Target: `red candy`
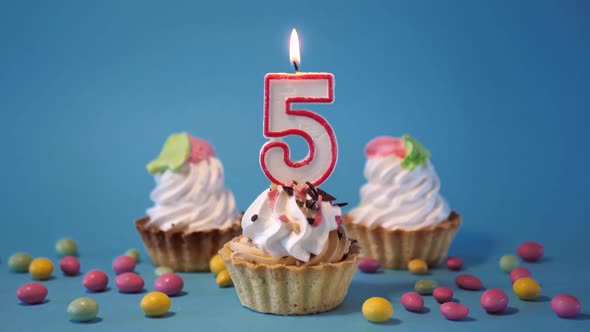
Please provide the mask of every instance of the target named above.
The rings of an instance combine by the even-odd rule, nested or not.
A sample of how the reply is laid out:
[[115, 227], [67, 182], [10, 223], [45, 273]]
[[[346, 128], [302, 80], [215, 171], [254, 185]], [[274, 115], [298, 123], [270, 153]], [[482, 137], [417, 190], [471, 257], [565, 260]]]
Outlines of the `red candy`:
[[499, 289], [490, 289], [485, 291], [484, 291], [480, 298], [480, 304], [484, 310], [485, 310], [489, 313], [500, 313], [504, 311], [508, 305], [509, 299], [506, 293]]
[[457, 257], [448, 257], [446, 261], [446, 265], [449, 270], [457, 271], [462, 269], [463, 265], [463, 262], [461, 258]]
[[112, 267], [116, 274], [120, 274], [128, 272], [133, 272], [135, 268], [136, 264], [136, 262], [132, 257], [125, 255], [116, 258], [113, 262]]
[[42, 302], [46, 297], [48, 293], [47, 288], [43, 284], [34, 282], [30, 283], [24, 285], [17, 289], [16, 294], [17, 298], [22, 302], [26, 304], [38, 304]]
[[436, 287], [433, 291], [433, 297], [438, 301], [436, 302], [442, 303], [452, 301], [453, 297], [453, 292], [451, 288], [443, 286], [438, 286], [440, 287]]
[[483, 289], [483, 285], [479, 278], [473, 275], [469, 274], [463, 274], [456, 277], [455, 280], [456, 283], [460, 288], [468, 290], [473, 290], [475, 291]]
[[461, 304], [454, 302], [445, 302], [440, 307], [440, 311], [445, 318], [449, 320], [458, 321], [464, 320], [468, 316], [469, 312], [469, 308]]
[[175, 296], [181, 293], [184, 284], [183, 279], [175, 273], [165, 273], [159, 277], [155, 280], [154, 285], [155, 290], [164, 293], [169, 296]]
[[83, 282], [83, 286], [88, 290], [94, 292], [100, 292], [105, 290], [108, 283], [108, 277], [104, 271], [98, 270], [91, 270], [84, 275]]
[[73, 256], [64, 256], [60, 262], [60, 268], [66, 276], [74, 276], [78, 274], [80, 270], [80, 264], [79, 259]]
[[421, 312], [423, 309], [424, 305], [424, 301], [421, 295], [415, 292], [407, 292], [401, 296], [401, 303], [404, 307], [407, 310], [413, 312]]
[[532, 275], [530, 271], [525, 267], [520, 266], [515, 268], [510, 272], [510, 279], [513, 284], [516, 280], [517, 280], [524, 277], [531, 277]]
[[572, 318], [576, 316], [580, 313], [581, 309], [581, 305], [577, 298], [571, 295], [565, 294], [561, 294], [554, 297], [551, 302], [551, 306], [553, 310], [559, 317], [566, 318]]
[[364, 258], [360, 260], [358, 267], [358, 269], [365, 273], [376, 273], [378, 270], [380, 266], [380, 262], [378, 260], [370, 258]]
[[535, 262], [539, 261], [542, 257], [544, 253], [544, 249], [542, 245], [536, 242], [529, 241], [531, 242], [525, 242], [518, 246], [517, 250], [517, 254], [524, 260], [530, 262]]
[[131, 272], [127, 272], [121, 274], [116, 277], [115, 282], [116, 285], [122, 293], [137, 293], [141, 291], [144, 286], [144, 280], [138, 274]]

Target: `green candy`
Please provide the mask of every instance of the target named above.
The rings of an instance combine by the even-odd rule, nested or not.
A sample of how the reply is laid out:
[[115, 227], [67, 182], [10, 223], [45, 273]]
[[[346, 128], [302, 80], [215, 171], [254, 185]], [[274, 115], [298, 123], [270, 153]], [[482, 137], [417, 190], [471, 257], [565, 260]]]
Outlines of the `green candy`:
[[500, 260], [499, 261], [499, 267], [505, 272], [510, 273], [512, 270], [520, 265], [520, 261], [519, 261], [518, 257], [512, 254], [508, 254], [503, 256], [502, 256]]
[[30, 263], [33, 259], [32, 256], [27, 253], [26, 253], [21, 252], [13, 254], [9, 259], [8, 264], [9, 269], [14, 272], [20, 273], [24, 273], [28, 272]]
[[82, 297], [74, 300], [68, 305], [67, 310], [70, 317], [73, 321], [85, 322], [94, 320], [97, 316], [99, 309], [98, 305], [96, 301], [90, 298]]
[[62, 257], [67, 256], [76, 256], [77, 254], [77, 245], [75, 241], [69, 238], [62, 238], [56, 242], [55, 249], [57, 254]]
[[419, 141], [407, 134], [405, 134], [402, 139], [403, 139], [404, 147], [406, 151], [406, 157], [402, 160], [401, 165], [404, 169], [412, 170], [416, 167], [422, 164], [428, 160], [431, 155], [430, 151], [425, 148]]
[[130, 249], [125, 252], [125, 255], [131, 257], [137, 262], [139, 262], [140, 258], [140, 254], [138, 250], [134, 249]]
[[178, 172], [189, 156], [191, 148], [189, 136], [188, 134], [184, 132], [170, 135], [166, 141], [158, 157], [147, 165], [148, 172], [153, 175], [155, 174], [162, 173], [169, 169], [173, 172]]
[[416, 292], [422, 295], [430, 295], [437, 286], [438, 288], [438, 283], [435, 281], [431, 279], [423, 279], [419, 280], [415, 283], [414, 288]]
[[154, 272], [156, 276], [160, 276], [166, 273], [170, 273], [175, 271], [171, 268], [166, 266], [159, 266], [161, 267], [157, 267]]

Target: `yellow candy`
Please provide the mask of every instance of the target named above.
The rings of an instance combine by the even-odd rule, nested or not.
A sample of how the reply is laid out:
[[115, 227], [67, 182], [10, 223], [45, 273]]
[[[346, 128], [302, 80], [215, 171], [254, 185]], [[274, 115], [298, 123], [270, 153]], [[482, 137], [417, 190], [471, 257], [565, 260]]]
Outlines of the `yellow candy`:
[[389, 320], [393, 313], [393, 308], [391, 303], [387, 300], [383, 298], [379, 297], [373, 297], [368, 299], [363, 303], [362, 310], [363, 315], [371, 322], [380, 323]]
[[408, 262], [408, 269], [411, 273], [420, 275], [425, 274], [428, 272], [428, 268], [427, 264], [424, 260], [420, 259], [414, 259]]
[[226, 269], [225, 265], [221, 256], [222, 255], [217, 254], [216, 255], [212, 257], [209, 263], [209, 266], [212, 273], [216, 276], [222, 271]]
[[234, 284], [230, 276], [228, 271], [224, 269], [218, 273], [216, 279], [216, 283], [221, 287], [228, 287]]
[[538, 282], [533, 279], [529, 277], [525, 277], [519, 279], [514, 282], [513, 287], [514, 292], [520, 299], [525, 300], [534, 300], [540, 295], [541, 291], [541, 287]]
[[162, 316], [166, 314], [170, 308], [172, 303], [169, 297], [165, 294], [161, 292], [150, 292], [143, 297], [140, 303], [140, 306], [142, 310], [147, 316], [156, 317]]
[[48, 280], [51, 276], [54, 268], [52, 263], [49, 259], [45, 258], [37, 258], [30, 262], [29, 268], [29, 272], [33, 279], [40, 280]]

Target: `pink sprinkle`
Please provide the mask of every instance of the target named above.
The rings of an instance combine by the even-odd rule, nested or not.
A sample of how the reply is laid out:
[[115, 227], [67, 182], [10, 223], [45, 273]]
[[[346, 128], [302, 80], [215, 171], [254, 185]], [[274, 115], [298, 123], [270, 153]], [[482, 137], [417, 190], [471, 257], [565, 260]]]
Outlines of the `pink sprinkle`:
[[269, 203], [268, 204], [270, 209], [274, 209], [275, 204], [277, 199], [279, 195], [279, 193], [278, 189], [272, 189], [272, 190], [268, 192]]
[[341, 215], [337, 215], [336, 217], [335, 215], [335, 219], [337, 226], [341, 226], [342, 222], [343, 224], [343, 219]]
[[188, 158], [188, 162], [195, 164], [201, 161], [209, 158], [215, 156], [215, 151], [211, 145], [206, 141], [189, 135], [191, 150]]
[[316, 212], [315, 210], [314, 219], [314, 223], [310, 226], [315, 227], [319, 226], [322, 221], [322, 211], [321, 207], [322, 201], [322, 195], [318, 195], [317, 204], [319, 208]]
[[400, 158], [405, 158], [407, 153], [404, 146], [403, 139], [386, 136], [380, 136], [370, 141], [366, 146], [365, 151], [367, 158], [370, 158], [378, 156], [384, 156], [395, 155]]
[[307, 190], [309, 189], [308, 185], [304, 183], [305, 184], [295, 185], [293, 188], [296, 199], [304, 200], [305, 199], [307, 194]]
[[289, 223], [289, 220], [287, 216], [283, 214], [284, 215], [280, 215], [279, 218], [279, 220], [283, 221], [281, 222]]

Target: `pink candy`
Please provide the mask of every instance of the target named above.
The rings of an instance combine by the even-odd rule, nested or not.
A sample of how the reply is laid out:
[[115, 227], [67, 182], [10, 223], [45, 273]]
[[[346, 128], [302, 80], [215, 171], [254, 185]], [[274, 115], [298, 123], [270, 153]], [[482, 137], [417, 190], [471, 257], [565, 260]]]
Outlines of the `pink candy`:
[[128, 272], [133, 272], [135, 268], [136, 264], [136, 262], [132, 257], [125, 255], [116, 258], [113, 262], [112, 267], [116, 274], [120, 274]]
[[436, 287], [433, 291], [433, 297], [438, 301], [436, 302], [442, 303], [452, 301], [453, 297], [453, 291], [451, 288], [443, 286], [438, 286], [440, 287]]
[[195, 164], [210, 157], [215, 156], [215, 151], [213, 147], [206, 141], [198, 138], [193, 137], [189, 135], [191, 150], [188, 158], [188, 162]]
[[407, 292], [401, 296], [401, 303], [404, 307], [407, 310], [413, 312], [420, 312], [423, 310], [424, 306], [424, 301], [421, 295], [415, 292]]
[[542, 257], [544, 253], [544, 249], [542, 245], [536, 242], [531, 241], [529, 242], [525, 242], [518, 246], [517, 250], [517, 254], [524, 260], [530, 262], [534, 262], [539, 261]]
[[115, 282], [116, 285], [122, 293], [138, 293], [143, 289], [144, 285], [144, 280], [138, 274], [130, 272], [126, 272], [121, 274], [116, 277]]
[[386, 136], [381, 136], [375, 138], [368, 143], [365, 149], [365, 151], [367, 158], [378, 156], [382, 156], [395, 155], [400, 158], [405, 158], [407, 153], [404, 146], [403, 140], [399, 138], [390, 137]]
[[358, 267], [358, 269], [365, 273], [376, 273], [380, 267], [380, 263], [378, 260], [370, 258], [364, 258], [360, 260]]
[[175, 273], [165, 273], [159, 277], [155, 280], [154, 285], [155, 290], [164, 293], [169, 296], [174, 296], [178, 295], [182, 291], [184, 284], [183, 279]]
[[513, 284], [516, 280], [517, 280], [524, 277], [531, 277], [532, 275], [530, 271], [525, 267], [520, 266], [515, 268], [510, 272], [510, 279]]
[[581, 309], [581, 305], [577, 298], [571, 295], [565, 294], [561, 294], [554, 297], [551, 302], [551, 306], [553, 310], [559, 317], [566, 318], [571, 318], [576, 316], [580, 313]]
[[84, 275], [83, 282], [83, 286], [88, 290], [94, 292], [100, 292], [105, 290], [108, 283], [108, 277], [104, 271], [98, 270], [91, 270]]
[[463, 263], [462, 259], [458, 257], [448, 257], [446, 261], [446, 265], [449, 270], [457, 271], [462, 269]]
[[47, 289], [43, 284], [34, 282], [30, 283], [24, 285], [17, 289], [16, 294], [17, 298], [22, 302], [26, 304], [38, 304], [43, 302], [46, 297], [48, 293]]
[[509, 299], [506, 293], [499, 289], [489, 289], [484, 291], [480, 298], [480, 304], [484, 310], [485, 310], [489, 313], [500, 313], [504, 311], [508, 305]]
[[78, 274], [80, 270], [80, 264], [79, 259], [73, 256], [64, 256], [60, 262], [60, 268], [66, 276], [74, 276]]
[[479, 278], [473, 275], [469, 274], [463, 274], [456, 277], [455, 280], [456, 283], [460, 288], [468, 290], [473, 290], [475, 291], [483, 289], [483, 285]]
[[440, 311], [445, 318], [449, 320], [458, 321], [464, 320], [468, 316], [469, 312], [469, 308], [461, 304], [454, 302], [445, 302], [440, 307]]

